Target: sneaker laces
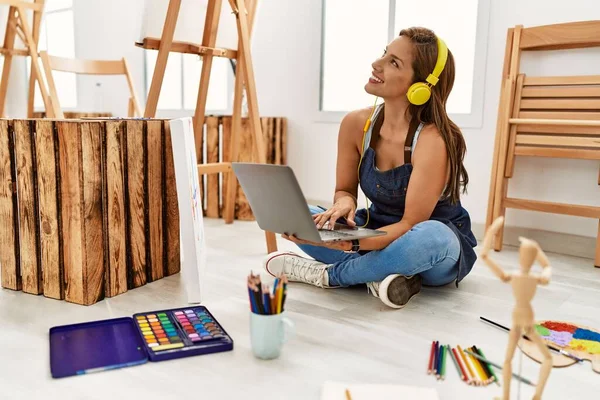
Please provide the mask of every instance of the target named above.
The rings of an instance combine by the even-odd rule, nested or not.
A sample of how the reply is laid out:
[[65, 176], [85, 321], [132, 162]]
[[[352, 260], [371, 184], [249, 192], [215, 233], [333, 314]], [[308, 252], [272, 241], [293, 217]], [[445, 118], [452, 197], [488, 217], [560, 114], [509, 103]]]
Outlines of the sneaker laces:
[[367, 290], [368, 294], [369, 292], [375, 297], [379, 298], [379, 289], [381, 282], [369, 282], [365, 285], [367, 286]]
[[324, 272], [326, 268], [325, 264], [313, 260], [309, 260], [299, 257], [289, 257], [288, 260], [291, 265], [290, 269], [288, 273], [292, 278], [319, 286], [323, 287], [323, 282]]

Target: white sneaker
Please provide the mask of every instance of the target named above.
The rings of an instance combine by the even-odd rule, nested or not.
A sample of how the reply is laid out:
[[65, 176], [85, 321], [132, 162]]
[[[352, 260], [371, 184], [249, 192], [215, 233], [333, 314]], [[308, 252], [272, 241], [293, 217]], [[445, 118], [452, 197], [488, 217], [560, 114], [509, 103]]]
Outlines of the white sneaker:
[[291, 281], [307, 283], [318, 287], [329, 288], [327, 269], [330, 265], [322, 263], [312, 259], [306, 258], [292, 252], [281, 251], [277, 251], [269, 254], [263, 262], [264, 268], [269, 274], [275, 277], [283, 273]]
[[410, 300], [414, 296], [420, 292], [421, 286], [421, 275], [405, 276], [397, 274], [387, 276], [382, 282], [371, 282], [367, 283], [367, 287], [372, 294], [379, 299], [386, 305], [393, 308], [403, 308]]

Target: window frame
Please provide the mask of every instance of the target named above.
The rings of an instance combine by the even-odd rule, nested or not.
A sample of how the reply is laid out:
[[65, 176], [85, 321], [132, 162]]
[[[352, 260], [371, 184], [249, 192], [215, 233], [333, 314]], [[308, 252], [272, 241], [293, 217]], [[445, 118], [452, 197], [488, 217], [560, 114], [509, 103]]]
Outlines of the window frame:
[[[487, 60], [487, 46], [489, 33], [490, 5], [490, 0], [478, 0], [474, 65], [473, 69], [474, 73], [471, 97], [471, 113], [449, 113], [449, 117], [461, 128], [481, 128], [483, 124], [484, 101], [485, 95], [485, 76]], [[326, 111], [322, 109], [324, 82], [323, 81], [325, 37], [325, 9], [327, 0], [323, 0], [321, 9], [320, 42], [318, 93], [318, 100], [313, 122], [339, 124], [347, 113], [351, 111]], [[388, 42], [396, 36], [395, 27], [395, 19], [396, 3], [403, 0], [389, 0], [388, 35]]]
[[[181, 108], [161, 108], [157, 106], [156, 115], [157, 117], [166, 116], [176, 118], [185, 117], [195, 113], [195, 108], [191, 109], [185, 108], [184, 75], [184, 64], [183, 59], [184, 53], [171, 52], [168, 56], [179, 55], [182, 59], [180, 73], [181, 95]], [[213, 114], [214, 115], [226, 115], [231, 113], [233, 108], [233, 98], [235, 79], [231, 68], [229, 66], [227, 76], [227, 91], [228, 89], [227, 106], [225, 109], [211, 109], [207, 108], [205, 111], [205, 115]], [[143, 73], [144, 79], [144, 98], [146, 102], [153, 76], [148, 74], [148, 52], [153, 51], [158, 52], [158, 50], [154, 50], [144, 49], [144, 69]], [[210, 84], [209, 86], [209, 95], [210, 93]], [[198, 55], [191, 54], [195, 56], [200, 56]], [[212, 67], [214, 69], [214, 62]]]

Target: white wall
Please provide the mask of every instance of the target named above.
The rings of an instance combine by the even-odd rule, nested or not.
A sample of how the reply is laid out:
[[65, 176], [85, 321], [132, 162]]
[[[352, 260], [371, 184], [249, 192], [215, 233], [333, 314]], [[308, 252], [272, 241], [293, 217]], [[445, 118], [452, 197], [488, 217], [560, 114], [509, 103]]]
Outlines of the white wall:
[[[317, 109], [319, 100], [321, 0], [261, 0], [261, 6], [254, 32], [253, 56], [261, 115], [286, 116], [289, 122], [288, 163], [294, 168], [307, 198], [325, 202], [331, 201], [334, 187], [337, 133], [339, 124], [319, 121]], [[541, 0], [491, 0], [488, 53], [485, 71], [485, 85], [483, 127], [476, 129], [464, 129], [468, 149], [466, 164], [471, 179], [468, 195], [464, 196], [463, 203], [471, 213], [473, 221], [480, 224], [485, 222], [501, 74], [507, 28], [519, 24], [529, 26], [598, 18], [600, 14], [600, 3], [595, 0], [572, 0], [568, 2]], [[76, 56], [83, 58], [114, 58], [126, 56], [132, 68], [138, 93], [143, 99], [144, 87], [143, 51], [133, 45], [138, 36], [143, 0], [107, 0], [99, 1], [75, 0]], [[516, 163], [515, 175], [509, 195], [551, 201], [561, 201], [600, 206], [600, 188], [597, 184], [599, 163], [591, 161], [521, 158]], [[583, 218], [510, 210], [507, 214], [507, 225], [535, 228], [596, 237], [598, 221]], [[559, 74], [598, 74], [600, 50], [574, 51], [571, 56], [557, 54], [541, 67], [535, 58], [527, 57], [522, 64], [526, 73]], [[123, 83], [103, 80], [103, 101], [94, 99], [96, 78], [79, 81], [79, 109], [93, 109], [96, 104], [106, 104], [118, 116], [126, 111], [127, 90]], [[363, 82], [348, 82], [349, 85], [363, 85]]]

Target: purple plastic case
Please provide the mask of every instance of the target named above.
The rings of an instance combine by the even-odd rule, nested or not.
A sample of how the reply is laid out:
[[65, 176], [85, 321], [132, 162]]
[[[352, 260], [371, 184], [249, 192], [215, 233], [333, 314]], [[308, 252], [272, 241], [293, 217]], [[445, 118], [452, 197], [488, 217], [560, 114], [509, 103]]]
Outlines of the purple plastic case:
[[[133, 318], [128, 317], [95, 321], [54, 327], [49, 330], [51, 375], [58, 378], [138, 365], [151, 361], [159, 361], [233, 350], [233, 340], [204, 306], [187, 307], [147, 312], [134, 314]], [[156, 346], [165, 345], [157, 341], [161, 338], [169, 340], [169, 345], [175, 345], [180, 347], [156, 351]], [[150, 322], [150, 318], [158, 320]], [[155, 346], [149, 346], [156, 341]], [[151, 331], [153, 338], [149, 337]]]

